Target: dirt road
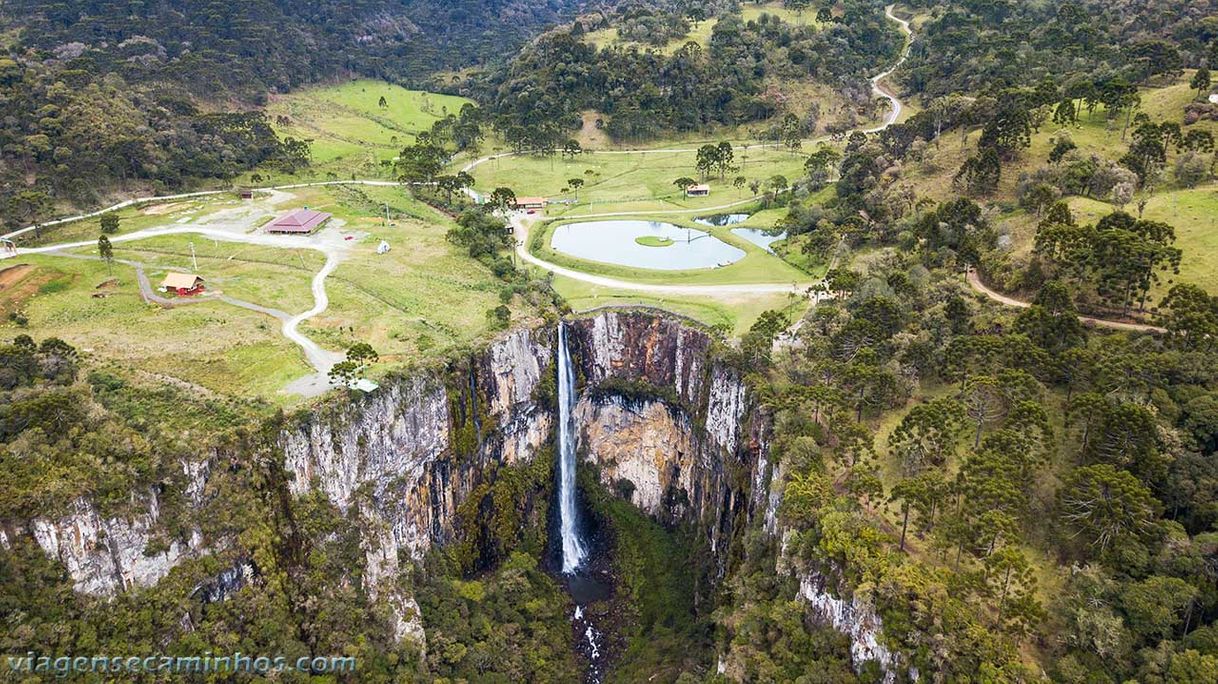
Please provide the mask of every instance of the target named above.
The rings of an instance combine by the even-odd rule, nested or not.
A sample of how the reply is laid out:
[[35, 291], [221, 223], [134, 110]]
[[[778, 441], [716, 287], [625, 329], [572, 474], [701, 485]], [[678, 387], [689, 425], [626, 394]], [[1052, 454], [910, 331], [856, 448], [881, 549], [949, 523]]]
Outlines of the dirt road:
[[[1139, 332], [1167, 333], [1166, 329], [1157, 326], [1098, 318], [1079, 315], [1079, 320], [1086, 324], [1117, 330]], [[966, 276], [968, 284], [976, 291], [995, 301], [1008, 306], [1019, 308], [1028, 308], [1030, 303], [1007, 296], [992, 290], [982, 282], [974, 269], [969, 269]]]
[[[315, 373], [292, 384], [291, 391], [308, 396], [319, 394], [330, 388], [328, 372], [342, 358], [341, 354], [327, 350], [299, 331], [300, 324], [325, 312], [330, 304], [324, 283], [350, 251], [350, 245], [339, 232], [340, 225], [332, 225], [311, 236], [277, 235], [253, 232], [275, 205], [290, 199], [291, 195], [280, 189], [270, 191], [270, 196], [253, 205], [244, 205], [212, 214], [193, 224], [177, 224], [140, 230], [110, 237], [111, 244], [119, 244], [168, 235], [197, 235], [221, 241], [289, 249], [310, 249], [325, 254], [326, 262], [310, 283], [315, 305], [307, 311], [294, 315], [279, 310], [224, 296], [217, 297], [226, 303], [275, 317], [280, 321], [282, 334], [300, 348]], [[20, 255], [39, 254], [79, 258], [97, 259], [93, 256], [69, 254], [68, 250], [96, 246], [95, 241], [77, 241], [39, 247], [18, 249], [18, 254], [0, 254], [0, 260]], [[127, 260], [116, 260], [135, 269], [142, 297], [147, 301], [164, 306], [181, 306], [185, 300], [165, 298], [156, 293], [146, 275], [144, 264]], [[283, 186], [287, 189], [301, 186]], [[188, 301], [210, 301], [205, 299]]]

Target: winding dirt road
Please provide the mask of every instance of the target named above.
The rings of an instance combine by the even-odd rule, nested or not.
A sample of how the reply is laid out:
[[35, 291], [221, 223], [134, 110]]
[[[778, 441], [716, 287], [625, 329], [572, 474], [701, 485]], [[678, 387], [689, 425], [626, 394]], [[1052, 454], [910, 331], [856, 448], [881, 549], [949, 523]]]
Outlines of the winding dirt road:
[[873, 94], [886, 99], [890, 102], [889, 111], [881, 125], [873, 128], [863, 130], [864, 133], [873, 133], [882, 131], [897, 122], [903, 110], [903, 104], [894, 93], [882, 83], [906, 62], [912, 49], [913, 35], [909, 22], [898, 17], [893, 13], [894, 5], [888, 5], [885, 9], [886, 16], [891, 20], [897, 23], [905, 37], [905, 42], [898, 59], [889, 69], [870, 78]]
[[[297, 235], [286, 241], [280, 236], [245, 232], [254, 226], [247, 222], [234, 222], [229, 225], [179, 225], [146, 229], [112, 237], [113, 244], [175, 234], [196, 234], [218, 240], [265, 246], [315, 249], [326, 256], [326, 263], [310, 283], [315, 305], [307, 311], [290, 317], [281, 311], [222, 296], [221, 301], [270, 315], [282, 321], [282, 335], [299, 346], [317, 373], [294, 384], [295, 391], [308, 394], [320, 393], [330, 386], [325, 374], [342, 356], [324, 349], [299, 331], [300, 324], [326, 311], [329, 303], [324, 281], [340, 264], [345, 254], [344, 241], [324, 237], [327, 231], [303, 241]], [[516, 251], [522, 260], [558, 274], [604, 287], [664, 295], [686, 295], [721, 298], [802, 292], [818, 303], [825, 295], [809, 283], [777, 284], [773, 283], [710, 285], [664, 285], [634, 282], [599, 276], [553, 264], [529, 253], [527, 247], [528, 228], [526, 214], [510, 216], [518, 239]], [[96, 217], [110, 212], [153, 202], [162, 203], [227, 194], [224, 189], [129, 199], [103, 209], [25, 227], [0, 236], [10, 240], [37, 230]], [[882, 124], [865, 132], [881, 131], [894, 123], [902, 111], [902, 104], [896, 96], [882, 88], [880, 82], [892, 74], [907, 58], [912, 35], [908, 23], [894, 16], [891, 5], [886, 8], [886, 15], [900, 25], [907, 38], [901, 57], [891, 68], [871, 79], [874, 94], [889, 99], [892, 105]], [[398, 186], [398, 182], [381, 180], [340, 180], [281, 185], [257, 189], [272, 194], [269, 204], [274, 204], [292, 189], [335, 185]], [[32, 248], [20, 248], [17, 253], [0, 254], [0, 260], [23, 254], [51, 254], [71, 257], [65, 250], [94, 246], [94, 241], [79, 241]], [[712, 207], [652, 211], [648, 214], [685, 214], [721, 211], [757, 201], [757, 196]], [[136, 269], [142, 292], [147, 300], [163, 304], [170, 302], [153, 292], [141, 265], [130, 262]], [[645, 154], [697, 151], [692, 149], [670, 148], [664, 149], [591, 151], [595, 154]], [[469, 173], [483, 163], [515, 154], [502, 153], [473, 160], [461, 169]], [[640, 212], [621, 211], [581, 215], [581, 219], [636, 215]], [[469, 193], [477, 199], [479, 195], [470, 188]], [[743, 149], [767, 145], [745, 145]]]
[[[1080, 315], [1079, 320], [1085, 324], [1116, 330], [1135, 332], [1149, 332], [1162, 334], [1168, 332], [1164, 328], [1147, 324], [1142, 324], [1098, 318]], [[1031, 303], [1019, 300], [992, 290], [981, 281], [976, 271], [970, 268], [966, 274], [966, 279], [971, 288], [992, 300], [1007, 306], [1018, 308], [1028, 308]]]

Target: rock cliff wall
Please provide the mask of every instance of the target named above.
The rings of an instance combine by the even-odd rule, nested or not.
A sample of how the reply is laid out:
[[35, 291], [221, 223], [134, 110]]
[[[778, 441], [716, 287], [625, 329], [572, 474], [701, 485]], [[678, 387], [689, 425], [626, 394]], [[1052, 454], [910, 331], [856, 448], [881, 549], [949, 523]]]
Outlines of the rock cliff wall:
[[281, 439], [285, 470], [292, 476], [290, 490], [297, 495], [318, 487], [340, 511], [358, 516], [366, 558], [365, 589], [394, 608], [397, 638], [423, 636], [416, 603], [397, 582], [402, 558], [420, 559], [432, 545], [452, 541], [457, 509], [483, 480], [491, 465], [513, 465], [531, 460], [552, 434], [552, 414], [537, 401], [539, 386], [552, 367], [553, 353], [547, 333], [519, 329], [491, 346], [487, 351], [447, 370], [384, 383], [381, 389], [357, 402], [332, 402], [284, 432]]
[[[402, 581], [402, 562], [421, 558], [432, 546], [453, 542], [458, 509], [498, 466], [530, 463], [553, 438], [554, 330], [515, 330], [484, 350], [441, 369], [388, 380], [373, 394], [334, 398], [285, 427], [278, 439], [290, 492], [298, 497], [314, 487], [359, 524], [366, 564], [362, 575], [366, 591], [392, 608], [397, 638], [425, 639], [417, 605]], [[647, 313], [609, 310], [571, 322], [570, 342], [579, 380], [580, 397], [575, 411], [581, 457], [597, 466], [601, 481], [664, 524], [695, 523], [705, 536], [721, 578], [727, 570], [732, 542], [746, 526], [757, 525], [775, 536], [783, 534], [777, 515], [783, 480], [769, 453], [771, 425], [737, 370], [724, 358], [709, 335], [676, 319]], [[87, 500], [75, 503], [75, 513], [58, 520], [35, 520], [25, 529], [0, 529], [0, 545], [14, 533], [31, 533], [47, 554], [64, 562], [79, 591], [102, 595], [155, 583], [185, 558], [208, 551], [198, 536], [146, 555], [157, 524], [157, 497], [146, 494], [147, 513], [130, 519], [104, 519]], [[880, 618], [863, 602], [838, 598], [823, 575], [804, 571], [799, 594], [822, 620], [850, 636], [856, 662], [875, 659], [894, 672], [899, 661], [882, 647]], [[205, 462], [182, 464], [188, 498], [200, 504], [210, 468]], [[220, 597], [248, 581], [254, 569], [240, 564], [201, 591]]]
[[741, 375], [718, 356], [712, 337], [675, 319], [650, 314], [608, 311], [573, 323], [573, 351], [584, 385], [576, 411], [584, 458], [598, 465], [602, 482], [613, 491], [630, 491], [632, 503], [662, 522], [699, 521], [716, 560], [720, 577], [726, 569], [727, 552], [735, 530], [752, 519], [762, 499], [751, 494], [768, 486], [768, 419], [751, 400]]
[[[187, 558], [207, 552], [204, 541], [196, 529], [185, 541], [173, 539], [163, 544], [159, 528], [160, 504], [156, 490], [131, 493], [136, 513], [124, 516], [104, 516], [90, 499], [83, 498], [73, 501], [67, 515], [49, 518], [38, 518], [0, 530], [0, 546], [8, 547], [10, 537], [19, 534], [29, 534], [48, 556], [63, 563], [77, 591], [91, 595], [110, 596], [129, 588], [151, 586], [168, 574], [171, 569]], [[210, 468], [210, 461], [181, 462], [187, 498], [195, 506], [201, 505]]]
[[[575, 354], [584, 385], [576, 414], [581, 433], [580, 449], [585, 459], [597, 464], [602, 482], [611, 491], [629, 494], [634, 504], [662, 522], [696, 521], [705, 535], [722, 578], [735, 532], [754, 524], [776, 537], [783, 534], [777, 513], [782, 497], [784, 477], [770, 456], [771, 419], [756, 403], [741, 375], [716, 352], [711, 337], [676, 320], [647, 314], [610, 311], [573, 323]], [[895, 681], [902, 660], [882, 645], [882, 621], [870, 604], [858, 596], [841, 598], [827, 575], [814, 569], [799, 571], [789, 567], [780, 556], [778, 571], [796, 573], [800, 581], [799, 596], [820, 620], [850, 637], [852, 657], [857, 666], [874, 659], [885, 669], [887, 682]]]

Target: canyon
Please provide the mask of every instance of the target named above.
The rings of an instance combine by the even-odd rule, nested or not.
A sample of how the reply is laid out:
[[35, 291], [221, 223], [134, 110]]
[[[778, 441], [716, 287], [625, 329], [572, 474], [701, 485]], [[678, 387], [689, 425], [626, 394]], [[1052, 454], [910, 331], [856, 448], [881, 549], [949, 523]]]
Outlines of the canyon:
[[[289, 418], [275, 440], [290, 497], [319, 492], [358, 527], [365, 564], [361, 576], [367, 595], [391, 609], [395, 637], [426, 645], [425, 629], [404, 570], [434, 547], [461, 542], [463, 513], [504, 468], [554, 460], [558, 410], [556, 354], [558, 327], [512, 330], [484, 349], [435, 368], [385, 379], [376, 392], [336, 395], [311, 410]], [[732, 352], [708, 333], [677, 318], [638, 310], [605, 310], [565, 323], [577, 396], [571, 414], [581, 468], [591, 468], [603, 485], [664, 525], [691, 524], [704, 538], [715, 564], [711, 577], [721, 580], [729, 570], [733, 541], [752, 525], [781, 540], [782, 477], [770, 453], [771, 422], [731, 359]], [[157, 515], [156, 492], [132, 495], [145, 502], [146, 514], [107, 519], [82, 500], [71, 515], [6, 526], [0, 544], [16, 534], [31, 534], [46, 554], [64, 563], [78, 591], [103, 596], [158, 582], [181, 560], [213, 552], [224, 542], [191, 536], [147, 554]], [[817, 568], [797, 568], [780, 558], [776, 571], [797, 574], [800, 595], [816, 618], [849, 636], [856, 667], [877, 660], [892, 681], [903, 659], [885, 648], [880, 618], [862, 597], [851, 595]], [[222, 600], [225, 586], [236, 589], [253, 579], [249, 564], [238, 564], [199, 591], [210, 600]], [[188, 497], [199, 505], [212, 463], [182, 463]], [[731, 674], [730, 656], [719, 655], [720, 668]]]

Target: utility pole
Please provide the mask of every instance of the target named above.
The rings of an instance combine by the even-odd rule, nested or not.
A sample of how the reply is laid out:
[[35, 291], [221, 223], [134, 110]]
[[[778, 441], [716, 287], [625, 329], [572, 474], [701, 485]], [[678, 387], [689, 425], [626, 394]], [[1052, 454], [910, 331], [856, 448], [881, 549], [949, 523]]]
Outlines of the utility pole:
[[194, 245], [192, 240], [189, 244], [191, 252], [192, 261], [193, 267], [194, 272], [197, 273], [199, 269], [198, 268], [197, 260]]
[[389, 223], [389, 208], [387, 202], [384, 203], [385, 213], [385, 226], [387, 227]]

